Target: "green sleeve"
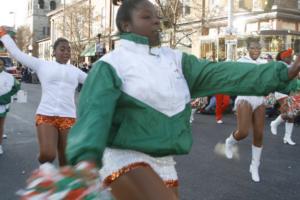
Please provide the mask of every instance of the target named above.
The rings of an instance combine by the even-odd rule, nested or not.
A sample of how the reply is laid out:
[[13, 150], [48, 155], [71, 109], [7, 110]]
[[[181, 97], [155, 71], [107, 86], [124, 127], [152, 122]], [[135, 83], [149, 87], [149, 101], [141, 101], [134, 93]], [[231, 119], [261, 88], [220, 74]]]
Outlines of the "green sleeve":
[[121, 82], [112, 66], [102, 61], [98, 61], [93, 67], [85, 81], [83, 88], [80, 94], [79, 100], [78, 117], [76, 122], [69, 132], [66, 153], [69, 164], [74, 165], [80, 161], [86, 160], [95, 161], [99, 167], [103, 164], [101, 162], [103, 151], [104, 151], [111, 126], [114, 113], [117, 101], [120, 96], [121, 92], [120, 88]]
[[279, 90], [280, 93], [289, 94], [291, 93], [289, 92], [296, 92], [300, 91], [300, 80], [298, 79], [293, 79], [293, 80], [289, 82], [289, 83], [286, 87], [281, 90]]
[[184, 53], [182, 59], [182, 64], [183, 72], [188, 84], [192, 97], [207, 96], [217, 94], [240, 95], [251, 95], [262, 96], [274, 91], [291, 90], [295, 89], [296, 84], [291, 82], [288, 78], [288, 69], [283, 63], [277, 62], [273, 62], [259, 65], [247, 63], [235, 62], [220, 62], [218, 63], [205, 60], [200, 60], [192, 55], [188, 55]]
[[11, 101], [11, 97], [15, 94], [20, 90], [20, 82], [18, 80], [14, 79], [14, 84], [10, 92], [7, 93], [1, 96], [0, 97], [0, 105], [5, 105], [10, 103]]

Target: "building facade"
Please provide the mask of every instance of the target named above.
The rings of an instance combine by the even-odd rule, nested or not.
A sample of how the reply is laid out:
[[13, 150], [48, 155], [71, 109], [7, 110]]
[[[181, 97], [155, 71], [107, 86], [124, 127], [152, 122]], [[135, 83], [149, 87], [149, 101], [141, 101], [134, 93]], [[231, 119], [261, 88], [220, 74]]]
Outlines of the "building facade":
[[[246, 53], [246, 46], [245, 41], [247, 37], [259, 37], [263, 48], [262, 49], [263, 54], [270, 54], [274, 57], [277, 53], [277, 52], [290, 47], [294, 49], [296, 53], [300, 52], [299, 46], [300, 42], [300, 12], [299, 8], [300, 2], [299, 0], [233, 0], [233, 17], [232, 19], [233, 27], [230, 33], [228, 33], [228, 0], [205, 0], [206, 7], [205, 10], [205, 18], [193, 24], [195, 31], [193, 38], [192, 54], [193, 53], [201, 58], [209, 58], [215, 60], [224, 60], [227, 56], [226, 50], [227, 46], [226, 43], [231, 42], [235, 43], [234, 54], [234, 58], [236, 59]], [[203, 29], [206, 31], [198, 31]]]
[[[117, 6], [112, 6], [111, 0], [70, 0], [64, 2], [60, 7], [47, 13], [47, 17], [50, 25], [50, 34], [48, 39], [39, 40], [39, 46], [43, 49], [50, 44], [52, 45], [57, 38], [64, 37], [70, 41], [72, 48], [72, 52], [77, 55], [72, 55], [72, 58], [77, 57], [79, 52], [81, 52], [82, 61], [77, 58], [77, 62], [83, 62], [90, 63], [95, 60], [96, 50], [97, 43], [101, 42], [101, 45], [105, 45], [107, 49], [111, 49], [114, 43], [112, 37], [115, 33], [116, 28], [114, 19], [116, 14]], [[41, 50], [39, 52], [39, 57], [46, 59], [52, 59], [50, 58], [44, 58], [43, 55], [49, 55]]]
[[36, 42], [45, 38], [49, 37], [50, 33], [50, 27], [49, 20], [47, 16], [47, 13], [53, 10], [54, 10], [61, 5], [61, 0], [28, 0], [27, 3], [27, 16], [26, 23], [29, 27], [31, 31], [33, 34], [32, 42], [32, 46], [34, 47], [34, 51], [32, 52], [36, 52], [35, 50], [37, 50], [37, 46]]
[[[178, 20], [178, 24], [176, 32], [177, 48], [187, 52], [192, 53], [201, 58], [208, 58], [214, 60], [224, 60], [227, 56], [227, 44], [231, 42], [234, 46], [233, 53], [235, 60], [246, 52], [246, 46], [245, 42], [247, 37], [259, 37], [263, 47], [263, 54], [270, 54], [274, 56], [278, 51], [291, 47], [294, 48], [296, 53], [300, 52], [299, 46], [300, 42], [300, 0], [182, 0], [181, 3], [182, 9], [181, 16]], [[55, 3], [66, 6], [58, 6], [47, 14], [47, 20], [50, 25], [50, 36], [47, 41], [44, 37], [41, 41], [41, 45], [48, 46], [54, 42], [58, 37], [65, 37], [72, 42], [79, 39], [73, 36], [70, 32], [74, 27], [66, 27], [67, 13], [68, 8], [76, 4], [89, 5], [93, 8], [86, 28], [87, 21], [77, 32], [81, 37], [79, 41], [85, 46], [81, 51], [90, 55], [81, 55], [84, 57], [90, 57], [96, 47], [97, 36], [101, 36], [99, 41], [104, 42], [108, 50], [113, 48], [117, 44], [115, 19], [118, 7], [111, 4], [111, 0], [67, 0]], [[228, 30], [228, 1], [232, 1], [232, 29]], [[171, 37], [171, 30], [165, 30], [164, 35], [165, 42]], [[42, 22], [39, 30], [44, 30]], [[32, 2], [40, 2], [37, 0], [29, 0]], [[48, 5], [52, 1], [47, 1]], [[73, 15], [79, 15], [77, 12]], [[63, 27], [68, 30], [62, 30]], [[42, 55], [50, 55], [46, 53]]]

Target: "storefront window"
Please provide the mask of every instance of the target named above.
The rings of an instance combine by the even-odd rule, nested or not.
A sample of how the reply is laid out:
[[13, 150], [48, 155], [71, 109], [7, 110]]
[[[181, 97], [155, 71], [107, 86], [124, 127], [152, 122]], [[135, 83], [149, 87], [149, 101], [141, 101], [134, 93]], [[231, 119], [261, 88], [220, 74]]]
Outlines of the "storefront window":
[[282, 50], [282, 46], [283, 42], [282, 37], [278, 36], [279, 37], [273, 37], [270, 44], [270, 50], [273, 52], [278, 52]]

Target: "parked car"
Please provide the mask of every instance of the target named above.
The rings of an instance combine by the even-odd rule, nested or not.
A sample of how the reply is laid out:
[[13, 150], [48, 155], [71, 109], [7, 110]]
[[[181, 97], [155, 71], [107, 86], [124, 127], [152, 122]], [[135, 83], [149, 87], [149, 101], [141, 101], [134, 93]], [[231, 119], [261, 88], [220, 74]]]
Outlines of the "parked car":
[[22, 71], [17, 68], [19, 67], [13, 66], [6, 68], [6, 72], [7, 72], [13, 75], [17, 80], [21, 81], [22, 77], [21, 72]]

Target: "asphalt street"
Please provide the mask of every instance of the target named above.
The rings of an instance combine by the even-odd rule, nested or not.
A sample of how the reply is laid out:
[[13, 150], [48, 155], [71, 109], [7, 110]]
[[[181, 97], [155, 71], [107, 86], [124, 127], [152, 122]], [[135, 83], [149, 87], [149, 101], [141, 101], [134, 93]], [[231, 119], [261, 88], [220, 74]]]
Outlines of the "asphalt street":
[[[295, 146], [284, 145], [282, 141], [284, 128], [283, 124], [279, 129], [278, 136], [273, 136], [270, 132], [269, 127], [270, 119], [266, 120], [264, 144], [260, 170], [261, 182], [257, 183], [252, 182], [249, 171], [249, 166], [251, 158], [251, 149], [252, 133], [248, 138], [238, 143], [238, 158], [233, 160], [228, 160], [215, 149], [220, 150], [225, 139], [236, 126], [235, 116], [231, 113], [224, 116], [224, 124], [216, 124], [213, 115], [207, 115], [195, 114], [195, 120], [192, 125], [194, 142], [190, 154], [176, 157], [180, 188], [180, 199], [185, 200], [300, 200], [300, 128], [295, 126], [293, 137], [294, 141], [299, 144]], [[17, 190], [25, 186], [25, 182], [32, 170], [38, 167], [37, 157], [38, 151], [34, 121], [34, 116], [41, 94], [40, 84], [22, 84], [22, 89], [28, 92], [28, 103], [13, 103], [5, 124], [5, 132], [9, 137], [3, 141], [4, 150], [4, 154], [0, 156], [0, 200], [13, 200], [18, 198], [15, 194]]]

